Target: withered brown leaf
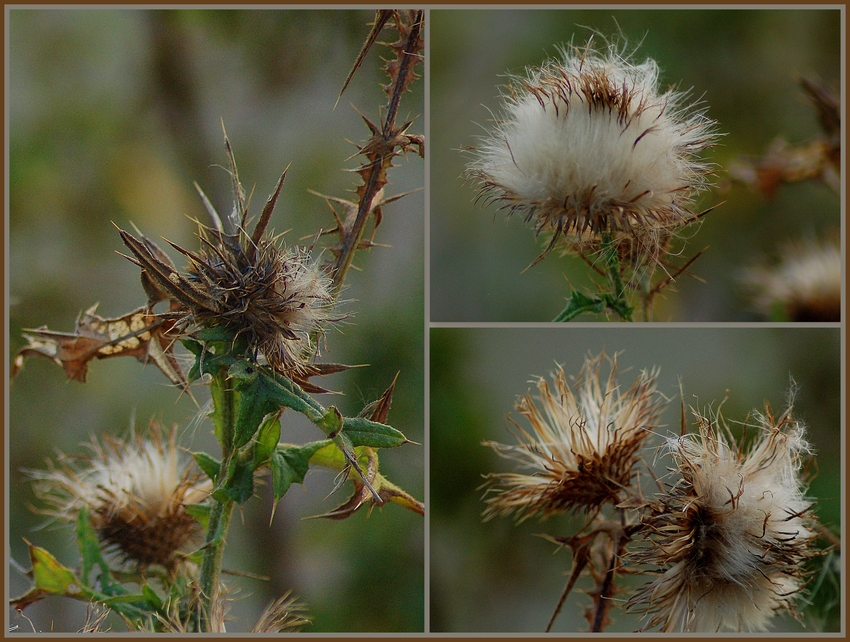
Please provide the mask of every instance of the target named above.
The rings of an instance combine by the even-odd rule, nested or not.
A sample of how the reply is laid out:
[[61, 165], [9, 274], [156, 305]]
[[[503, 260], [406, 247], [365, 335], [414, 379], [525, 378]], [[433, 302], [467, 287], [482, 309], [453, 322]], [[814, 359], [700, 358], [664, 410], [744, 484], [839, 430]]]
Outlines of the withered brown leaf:
[[93, 359], [103, 359], [120, 356], [133, 356], [143, 363], [153, 362], [168, 378], [171, 382], [185, 390], [188, 386], [188, 382], [173, 352], [175, 338], [167, 335], [174, 322], [157, 317], [148, 307], [143, 307], [118, 318], [104, 318], [94, 313], [98, 305], [94, 305], [77, 318], [75, 331], [71, 333], [51, 331], [46, 326], [26, 331], [22, 334], [30, 343], [15, 354], [11, 374], [12, 378], [18, 373], [28, 357], [37, 356], [49, 358], [62, 367], [69, 379], [85, 383], [89, 362]]

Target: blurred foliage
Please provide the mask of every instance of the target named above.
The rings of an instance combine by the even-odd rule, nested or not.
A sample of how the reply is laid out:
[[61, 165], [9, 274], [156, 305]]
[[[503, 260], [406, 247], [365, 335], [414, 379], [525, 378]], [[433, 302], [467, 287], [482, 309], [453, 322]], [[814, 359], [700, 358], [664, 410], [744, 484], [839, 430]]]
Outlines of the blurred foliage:
[[[816, 455], [809, 464], [809, 495], [817, 500], [816, 513], [824, 526], [838, 536], [841, 522], [841, 340], [839, 328], [632, 328], [619, 326], [563, 328], [435, 328], [431, 330], [431, 526], [431, 626], [433, 631], [530, 632], [544, 630], [565, 584], [570, 565], [569, 552], [535, 535], [565, 536], [576, 530], [570, 516], [558, 516], [545, 520], [528, 520], [518, 525], [506, 517], [482, 523], [482, 474], [515, 470], [513, 465], [480, 444], [484, 440], [515, 444], [506, 417], [510, 414], [524, 429], [529, 427], [512, 407], [518, 396], [533, 390], [532, 379], [551, 373], [558, 362], [569, 376], [577, 375], [588, 353], [619, 353], [619, 384], [628, 388], [642, 369], [660, 368], [658, 390], [670, 398], [658, 435], [650, 438], [643, 457], [661, 477], [670, 461], [658, 449], [664, 436], [678, 433], [680, 422], [679, 381], [687, 407], [721, 409], [733, 431], [754, 410], [762, 411], [766, 400], [778, 412], [786, 407], [792, 376], [800, 389], [794, 403], [795, 413], [806, 425]], [[835, 569], [823, 575], [812, 598], [817, 604], [804, 621], [823, 630], [836, 630]], [[577, 593], [570, 597], [554, 628], [560, 631], [587, 631], [580, 609], [591, 602]], [[640, 620], [615, 610], [609, 632], [632, 631], [640, 626]], [[775, 619], [776, 630], [801, 631], [802, 624], [787, 616]], [[820, 557], [813, 569], [817, 578], [824, 563], [836, 563]], [[591, 588], [587, 577], [579, 587]]]
[[[115, 252], [126, 252], [110, 220], [125, 228], [132, 223], [157, 242], [160, 236], [190, 249], [196, 246], [194, 218], [208, 220], [192, 182], [197, 182], [220, 211], [230, 211], [231, 201], [221, 127], [226, 126], [246, 190], [257, 189], [251, 210], [255, 215], [285, 167], [291, 165], [271, 225], [291, 243], [311, 244], [319, 229], [334, 226], [327, 204], [307, 190], [345, 198], [356, 185], [354, 143], [370, 135], [353, 106], [375, 121], [385, 100], [379, 48], [370, 53], [336, 110], [334, 104], [375, 13], [355, 10], [289, 11], [15, 10], [9, 11], [10, 349], [22, 346], [21, 329], [46, 325], [55, 330], [72, 330], [76, 314], [99, 300], [101, 315], [118, 315], [144, 303], [138, 269]], [[424, 526], [421, 518], [391, 506], [341, 522], [301, 519], [328, 511], [343, 500], [343, 495], [326, 497], [333, 487], [332, 475], [312, 474], [279, 505], [272, 525], [270, 481], [234, 520], [224, 568], [273, 577], [271, 581], [246, 580], [231, 609], [231, 630], [249, 629], [266, 604], [289, 589], [309, 605], [312, 631], [421, 631], [424, 625]], [[155, 369], [122, 359], [93, 364], [87, 384], [67, 383], [60, 369], [43, 359], [29, 363], [12, 384], [10, 410], [11, 556], [22, 564], [26, 559], [23, 537], [38, 541], [66, 563], [74, 563], [74, 540], [64, 528], [31, 532], [45, 520], [28, 510], [33, 496], [19, 469], [40, 467], [59, 450], [75, 454], [90, 433], [126, 433], [133, 422], [143, 427], [153, 416], [165, 424], [178, 423], [185, 446], [212, 451], [211, 427], [188, 397], [179, 395]], [[321, 401], [354, 409], [378, 397], [400, 371], [390, 418], [413, 440], [424, 444], [423, 359], [423, 194], [418, 192], [386, 207], [376, 241], [388, 245], [358, 255], [343, 294], [345, 321], [329, 333], [322, 351], [324, 361], [370, 365], [328, 378], [328, 388], [347, 391]], [[386, 476], [420, 498], [424, 495], [423, 446], [406, 445], [380, 462]], [[26, 611], [37, 630], [77, 630], [85, 620], [85, 608], [49, 600]], [[387, 196], [423, 187], [422, 163], [411, 158], [390, 171]], [[425, 83], [417, 82], [402, 102], [399, 119], [418, 119], [411, 130], [422, 132]], [[311, 427], [286, 413], [282, 434], [317, 436]], [[13, 572], [10, 592], [19, 594], [27, 581]], [[31, 626], [13, 613], [11, 622], [25, 632]], [[203, 406], [206, 392], [195, 392]]]
[[822, 135], [815, 110], [797, 82], [798, 76], [817, 76], [838, 91], [840, 68], [840, 11], [833, 10], [566, 10], [431, 11], [431, 297], [432, 321], [550, 321], [564, 307], [570, 288], [593, 290], [586, 265], [578, 258], [553, 255], [522, 274], [544, 246], [517, 215], [507, 220], [497, 207], [474, 204], [475, 188], [459, 179], [467, 161], [460, 149], [474, 144], [492, 119], [499, 117], [498, 86], [506, 84], [506, 76], [556, 55], [559, 44], [582, 44], [593, 34], [624, 37], [639, 62], [651, 56], [661, 67], [661, 86], [674, 85], [701, 103], [725, 135], [707, 157], [716, 164], [716, 188], [700, 197], [696, 212], [723, 202], [700, 225], [685, 232], [686, 257], [708, 248], [690, 270], [697, 278], [684, 277], [656, 304], [656, 320], [740, 321], [757, 320], [739, 286], [740, 271], [789, 240], [826, 234], [840, 226], [840, 198], [823, 184], [811, 182], [782, 187], [771, 202], [744, 186], [732, 183], [726, 169], [740, 155], [761, 156], [780, 135], [793, 144], [806, 143]]

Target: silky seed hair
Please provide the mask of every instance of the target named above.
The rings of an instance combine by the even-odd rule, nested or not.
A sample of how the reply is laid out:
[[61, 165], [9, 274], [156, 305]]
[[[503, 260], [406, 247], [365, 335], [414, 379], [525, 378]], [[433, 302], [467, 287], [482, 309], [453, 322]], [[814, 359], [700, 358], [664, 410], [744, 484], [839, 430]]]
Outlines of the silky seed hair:
[[698, 432], [668, 439], [666, 449], [673, 461], [672, 477], [678, 478], [656, 497], [644, 519], [646, 538], [641, 549], [633, 554], [629, 561], [656, 569], [660, 577], [639, 589], [628, 603], [627, 608], [646, 615], [646, 627], [666, 632], [767, 631], [771, 618], [780, 611], [793, 611], [805, 582], [803, 566], [814, 554], [815, 520], [802, 476], [804, 459], [813, 452], [805, 439], [805, 426], [793, 416], [791, 407], [777, 418], [767, 405], [764, 414], [755, 414], [755, 436], [749, 444], [735, 439], [719, 414], [708, 418], [694, 411]]
[[596, 252], [603, 237], [608, 235], [636, 265], [658, 262], [671, 235], [698, 219], [692, 208], [697, 194], [708, 186], [712, 165], [700, 159], [700, 154], [716, 141], [715, 124], [698, 104], [688, 104], [688, 93], [659, 87], [659, 67], [653, 59], [636, 64], [624, 48], [612, 40], [596, 50], [592, 37], [584, 47], [569, 45], [560, 48], [560, 57], [513, 77], [502, 93], [502, 113], [475, 149], [464, 176], [479, 184], [480, 197], [532, 222], [536, 232], [552, 236], [549, 246], [541, 257], [555, 247], [581, 254]]
[[203, 502], [211, 491], [210, 481], [202, 478], [192, 462], [183, 461], [178, 452], [173, 429], [163, 442], [163, 430], [155, 424], [146, 436], [135, 435], [126, 440], [109, 437], [95, 438], [88, 444], [91, 455], [77, 457], [61, 456], [56, 464], [50, 461], [48, 470], [27, 470], [27, 474], [35, 480], [34, 491], [47, 507], [40, 511], [60, 521], [76, 522], [79, 512], [85, 508], [89, 511], [92, 525], [103, 545], [124, 560], [142, 569], [156, 564], [172, 572], [181, 561], [180, 552], [201, 534], [199, 522], [187, 512], [186, 506]]
[[[607, 358], [603, 353], [597, 356], [587, 356], [582, 369], [572, 386], [560, 365], [552, 376], [554, 388], [542, 376], [535, 381], [539, 394], [535, 399], [528, 393], [517, 400], [516, 408], [532, 427], [531, 433], [513, 421], [517, 445], [485, 442], [503, 457], [517, 461], [528, 473], [492, 473], [485, 476], [486, 499], [485, 520], [497, 515], [513, 514], [519, 522], [536, 515], [543, 517], [558, 513], [599, 508], [605, 502], [618, 502], [631, 482], [640, 447], [651, 432], [655, 429], [666, 401], [656, 389], [658, 370], [642, 371], [630, 387], [622, 392], [617, 380], [617, 356]], [[601, 370], [605, 361], [610, 369], [607, 378], [602, 378]]]

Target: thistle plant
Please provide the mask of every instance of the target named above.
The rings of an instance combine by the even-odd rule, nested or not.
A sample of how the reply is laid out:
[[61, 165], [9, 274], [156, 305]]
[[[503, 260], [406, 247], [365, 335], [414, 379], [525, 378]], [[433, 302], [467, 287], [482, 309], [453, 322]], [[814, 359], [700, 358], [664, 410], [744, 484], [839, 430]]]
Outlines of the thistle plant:
[[648, 58], [640, 64], [614, 40], [598, 48], [591, 37], [584, 46], [570, 44], [560, 48], [560, 56], [509, 80], [501, 95], [502, 111], [477, 146], [466, 149], [472, 158], [464, 175], [478, 186], [480, 199], [523, 217], [548, 243], [529, 269], [556, 249], [582, 258], [603, 280], [598, 293], [571, 292], [567, 306], [555, 321], [567, 321], [585, 312], [611, 312], [623, 320], [632, 320], [636, 297], [645, 319], [651, 318], [653, 299], [687, 269], [699, 254], [681, 261], [673, 242], [707, 213], [694, 211], [697, 195], [709, 186], [712, 166], [699, 156], [717, 140], [716, 126], [699, 103], [688, 103], [688, 92], [660, 88], [658, 63]]
[[817, 536], [812, 500], [805, 497], [805, 486], [800, 477], [804, 457], [812, 453], [802, 425], [789, 408], [777, 418], [767, 405], [764, 414], [755, 413], [756, 436], [746, 447], [735, 440], [721, 416], [707, 417], [695, 412], [697, 432], [668, 439], [665, 448], [672, 458], [679, 479], [663, 486], [663, 490], [649, 506], [642, 520], [647, 547], [635, 553], [634, 560], [659, 569], [659, 578], [641, 587], [627, 606], [650, 615], [646, 625], [665, 631], [764, 631], [774, 613], [794, 609], [804, 584], [803, 569], [815, 552], [812, 545]]
[[[155, 365], [181, 393], [196, 398], [200, 384], [209, 389], [212, 430], [221, 451], [183, 453], [176, 427], [167, 433], [157, 425], [126, 440], [108, 436], [93, 436], [88, 457], [61, 457], [45, 471], [29, 471], [46, 515], [75, 524], [81, 559], [79, 570], [64, 565], [45, 549], [29, 543], [32, 589], [11, 602], [20, 610], [49, 595], [61, 595], [104, 606], [120, 615], [132, 631], [224, 632], [230, 589], [222, 580], [224, 551], [233, 513], [253, 497], [261, 477], [268, 476], [275, 504], [315, 466], [337, 473], [336, 492], [349, 480], [354, 493], [322, 518], [345, 519], [361, 509], [394, 504], [423, 515], [424, 504], [388, 480], [380, 471], [379, 452], [413, 443], [388, 422], [396, 382], [388, 379], [386, 391], [355, 416], [344, 416], [336, 406], [324, 407], [315, 396], [330, 391], [315, 379], [350, 368], [320, 359], [328, 328], [350, 314], [337, 311], [347, 274], [357, 252], [372, 248], [384, 205], [404, 195], [384, 197], [394, 159], [412, 150], [424, 156], [424, 139], [397, 122], [401, 98], [418, 77], [415, 70], [423, 58], [422, 11], [380, 10], [349, 77], [342, 84], [344, 90], [380, 35], [396, 32], [385, 67], [387, 104], [377, 125], [364, 116], [371, 137], [358, 147], [362, 160], [356, 201], [326, 197], [330, 203], [345, 204], [349, 213], [341, 218], [333, 208], [333, 226], [317, 231], [307, 246], [271, 232], [275, 205], [284, 186], [286, 171], [259, 212], [255, 214], [241, 182], [231, 142], [224, 134], [226, 160], [232, 188], [233, 204], [223, 216], [199, 187], [210, 222], [199, 224], [196, 250], [169, 243], [187, 264], [182, 270], [160, 246], [142, 232], [116, 225], [128, 259], [139, 268], [146, 301], [139, 309], [117, 318], [101, 318], [92, 307], [78, 318], [74, 333], [56, 332], [43, 327], [25, 332], [28, 344], [15, 355], [12, 375], [17, 375], [29, 357], [46, 357], [62, 367], [69, 379], [84, 382], [91, 360], [127, 356]], [[308, 622], [303, 604], [288, 592], [270, 605], [254, 629], [262, 632], [296, 630]], [[314, 441], [289, 444], [280, 420], [287, 410], [304, 416], [318, 429]], [[327, 234], [336, 234], [338, 243], [318, 246]]]
[[[512, 515], [518, 523], [533, 516], [574, 515], [580, 525], [570, 534], [546, 535], [547, 539], [572, 551], [572, 569], [546, 629], [550, 630], [581, 577], [590, 576], [592, 588], [585, 590], [591, 602], [585, 610], [590, 632], [601, 632], [612, 622], [615, 607], [644, 616], [642, 629], [670, 632], [767, 631], [774, 615], [785, 611], [797, 616], [806, 602], [806, 586], [812, 575], [812, 561], [838, 542], [816, 518], [815, 500], [806, 496], [805, 466], [814, 451], [806, 439], [806, 427], [794, 414], [792, 402], [779, 416], [769, 406], [742, 422], [743, 433], [737, 435], [719, 412], [690, 410], [697, 429], [689, 432], [683, 400], [681, 434], [666, 437], [660, 447], [650, 445], [661, 432], [660, 418], [668, 400], [655, 387], [659, 370], [642, 371], [625, 393], [618, 384], [617, 357], [589, 356], [571, 385], [560, 368], [553, 374], [554, 392], [545, 379], [537, 379], [538, 397], [520, 396], [515, 407], [533, 428], [532, 434], [513, 421], [517, 444], [484, 443], [499, 454], [519, 462], [524, 471], [485, 474], [484, 519]], [[667, 473], [658, 477], [649, 461], [667, 460]], [[604, 378], [599, 370], [607, 359], [609, 371]]]

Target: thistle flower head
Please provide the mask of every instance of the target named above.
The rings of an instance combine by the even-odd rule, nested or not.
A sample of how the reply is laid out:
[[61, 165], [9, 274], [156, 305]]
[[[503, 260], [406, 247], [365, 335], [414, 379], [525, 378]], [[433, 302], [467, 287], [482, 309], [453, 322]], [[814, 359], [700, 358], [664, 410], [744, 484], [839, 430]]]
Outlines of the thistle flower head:
[[166, 445], [162, 440], [161, 430], [155, 425], [147, 439], [137, 436], [126, 441], [111, 438], [95, 439], [89, 444], [92, 454], [85, 457], [63, 457], [59, 466], [52, 465], [48, 471], [30, 470], [29, 474], [35, 481], [35, 494], [49, 506], [43, 512], [64, 521], [76, 521], [78, 513], [85, 508], [89, 511], [93, 527], [104, 545], [126, 560], [142, 568], [156, 564], [173, 571], [178, 562], [178, 552], [199, 534], [199, 523], [186, 510], [186, 506], [202, 502], [211, 490], [209, 482], [201, 482], [196, 471], [179, 458], [173, 430]]
[[778, 305], [788, 318], [794, 321], [841, 321], [841, 303], [842, 261], [840, 244], [835, 240], [825, 241], [807, 240], [789, 244], [782, 249], [779, 263], [770, 266], [765, 265], [748, 269], [743, 275], [742, 282], [754, 295], [754, 304], [757, 309], [769, 315]]
[[533, 435], [516, 424], [518, 444], [510, 445], [488, 442], [503, 457], [513, 459], [531, 470], [531, 474], [513, 473], [488, 474], [486, 485], [491, 496], [486, 500], [485, 518], [512, 513], [521, 521], [534, 515], [546, 516], [577, 509], [592, 510], [607, 501], [617, 502], [623, 489], [630, 484], [639, 449], [644, 440], [656, 425], [665, 401], [656, 390], [657, 371], [642, 372], [629, 389], [623, 392], [618, 385], [616, 375], [616, 356], [610, 359], [610, 371], [607, 379], [599, 379], [605, 354], [588, 356], [574, 385], [570, 386], [561, 366], [553, 376], [554, 392], [543, 377], [537, 379], [539, 406], [529, 394], [519, 398], [515, 407], [531, 424]]
[[666, 446], [681, 478], [660, 496], [645, 519], [649, 530], [647, 548], [635, 554], [635, 560], [660, 568], [660, 577], [640, 589], [629, 602], [629, 608], [648, 614], [647, 626], [677, 632], [763, 631], [776, 611], [791, 609], [803, 585], [802, 564], [813, 555], [810, 546], [814, 539], [814, 518], [808, 513], [812, 503], [806, 499], [800, 473], [804, 455], [811, 451], [804, 437], [804, 426], [792, 416], [790, 408], [777, 419], [767, 405], [765, 414], [756, 414], [758, 433], [748, 446], [736, 442], [719, 416], [713, 420], [695, 413], [699, 432], [669, 439]]
[[172, 309], [163, 315], [176, 320], [175, 331], [186, 333], [199, 328], [222, 328], [246, 342], [254, 358], [262, 356], [269, 366], [285, 375], [297, 377], [304, 375], [317, 347], [315, 341], [333, 316], [334, 294], [331, 279], [306, 248], [289, 248], [279, 239], [266, 234], [268, 225], [285, 178], [281, 176], [275, 191], [269, 198], [252, 232], [248, 234], [248, 206], [240, 183], [229, 143], [227, 143], [234, 193], [234, 206], [231, 216], [223, 221], [205, 196], [201, 194], [214, 224], [213, 228], [200, 226], [201, 251], [195, 253], [171, 244], [190, 260], [186, 274], [179, 273], [168, 257], [151, 241], [143, 237], [139, 240], [126, 232], [120, 231], [123, 240], [135, 256], [134, 260], [143, 270], [142, 280], [151, 303], [170, 299]]
[[316, 351], [312, 334], [330, 320], [333, 307], [330, 279], [305, 248], [289, 248], [272, 239], [260, 239], [251, 258], [242, 246], [230, 245], [230, 251], [221, 251], [227, 244], [212, 245], [191, 258], [186, 279], [203, 299], [201, 305], [188, 305], [185, 314], [185, 322], [193, 327], [223, 327], [245, 340], [256, 355], [263, 355], [271, 367], [285, 374], [302, 370]]
[[670, 234], [697, 219], [691, 209], [695, 195], [706, 185], [711, 166], [696, 157], [714, 142], [713, 122], [692, 105], [685, 105], [687, 93], [659, 89], [659, 68], [651, 58], [637, 65], [612, 42], [605, 51], [594, 50], [591, 39], [583, 49], [572, 45], [563, 48], [559, 59], [546, 61], [541, 67], [528, 69], [523, 77], [514, 77], [503, 96], [503, 114], [473, 154], [465, 176], [478, 182], [482, 196], [534, 222], [535, 231], [553, 235], [547, 252], [559, 244], [566, 250], [581, 253], [595, 250], [603, 236], [613, 237], [621, 246], [631, 247], [634, 261], [656, 260]]

